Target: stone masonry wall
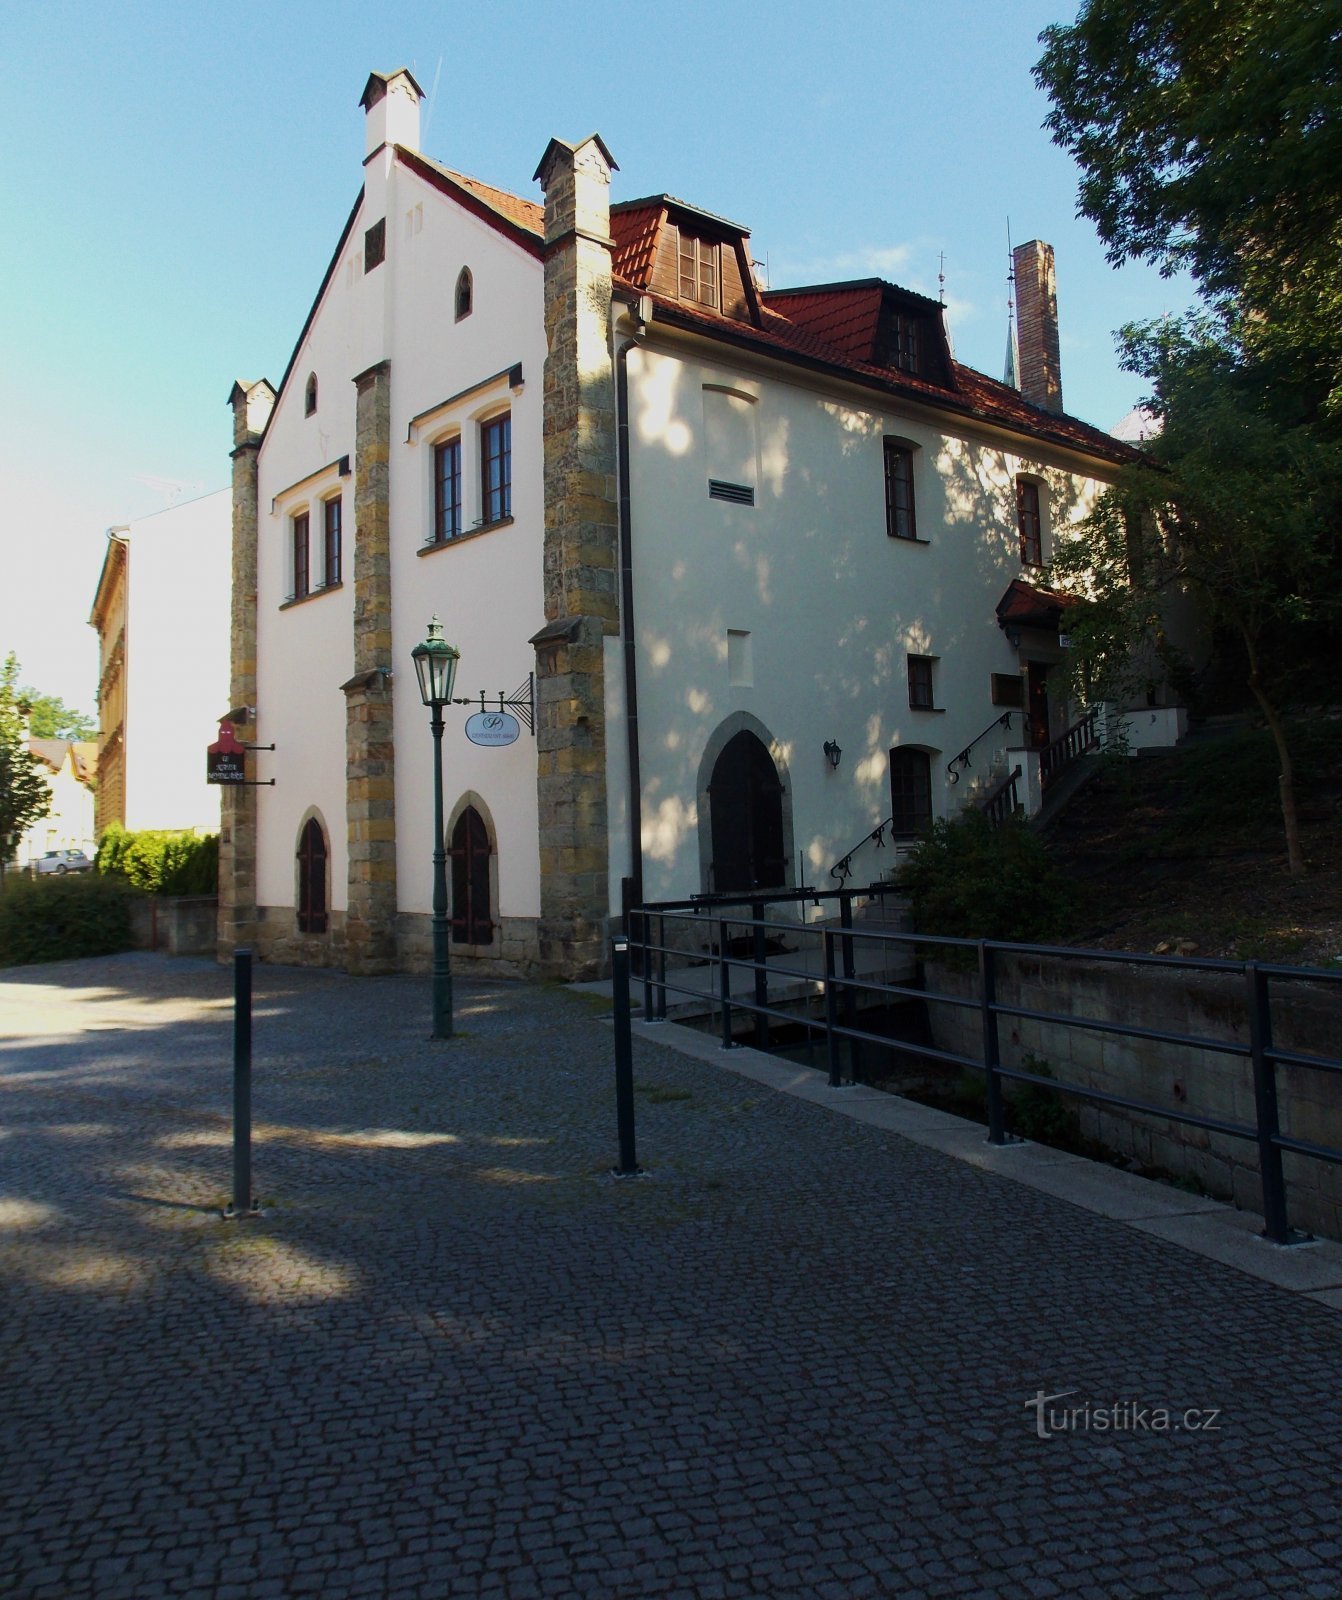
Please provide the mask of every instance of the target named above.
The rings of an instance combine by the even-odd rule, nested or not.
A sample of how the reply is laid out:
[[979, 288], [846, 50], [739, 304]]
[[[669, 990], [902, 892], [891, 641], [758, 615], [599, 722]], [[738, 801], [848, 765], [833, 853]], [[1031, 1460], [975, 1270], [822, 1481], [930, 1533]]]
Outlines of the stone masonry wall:
[[397, 882], [396, 878], [390, 555], [389, 479], [390, 437], [390, 362], [383, 361], [358, 376], [354, 476], [354, 676], [342, 686], [347, 698], [346, 753], [347, 757], [348, 909], [345, 921], [346, 962], [350, 973], [367, 974], [396, 971]]
[[[257, 557], [258, 523], [257, 487], [260, 440], [276, 396], [268, 382], [262, 380], [249, 386], [235, 384], [230, 398], [233, 414], [231, 623], [230, 627], [230, 697], [232, 708], [257, 706]], [[255, 787], [225, 784], [221, 792], [221, 810], [217, 953], [220, 961], [230, 961], [234, 949], [254, 943], [256, 924], [257, 803]], [[253, 718], [239, 729], [242, 743], [257, 743]]]
[[[1056, 1079], [1253, 1128], [1255, 1109], [1251, 1063], [1245, 1058], [1022, 1018], [998, 1019], [1002, 1064], [1019, 1068], [1027, 1055], [1048, 1063]], [[1181, 1034], [1248, 1044], [1248, 1013], [1243, 979], [1218, 974], [1017, 957], [998, 957], [997, 1002], [1068, 1016], [1119, 1021]], [[1138, 1162], [1198, 1181], [1208, 1192], [1256, 1212], [1263, 1210], [1255, 1143], [1161, 1118], [1077, 1100], [1083, 1134]], [[1336, 1055], [1342, 1035], [1342, 986], [1279, 981], [1272, 985], [1275, 1044], [1314, 1055]], [[1319, 1144], [1342, 1147], [1342, 1076], [1316, 1069], [1277, 1068], [1281, 1131]], [[1342, 1240], [1342, 1166], [1288, 1153], [1284, 1160], [1291, 1225]], [[933, 1044], [982, 1061], [979, 1012], [927, 1001]], [[927, 967], [927, 990], [978, 998], [978, 976]]]
[[609, 339], [611, 288], [609, 217], [610, 165], [599, 140], [592, 138], [575, 148], [553, 140], [539, 171], [546, 195], [545, 323], [549, 350], [544, 371], [544, 594], [547, 625], [536, 635], [538, 715], [537, 735], [541, 889], [538, 956], [545, 976], [591, 978], [603, 970], [609, 909], [605, 697], [603, 638], [618, 631], [618, 507], [614, 378]]

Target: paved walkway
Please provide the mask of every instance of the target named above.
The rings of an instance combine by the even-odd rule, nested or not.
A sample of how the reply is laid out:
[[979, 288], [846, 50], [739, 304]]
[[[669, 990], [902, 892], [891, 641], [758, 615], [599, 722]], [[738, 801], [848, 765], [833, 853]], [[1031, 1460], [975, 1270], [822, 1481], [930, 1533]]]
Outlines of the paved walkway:
[[459, 1040], [426, 1043], [427, 984], [259, 968], [256, 1024], [259, 1222], [220, 1222], [229, 1182], [229, 974], [208, 965], [139, 955], [0, 974], [0, 1263], [2, 1271], [0, 1594], [25, 1600], [402, 1596], [619, 1597], [623, 1600], [888, 1596], [1325, 1596], [1341, 1593], [1342, 1318], [1333, 1310], [999, 1174], [642, 1038], [636, 1043], [640, 1152], [648, 1179], [615, 1183], [610, 1029], [595, 1001], [540, 987], [458, 985]]

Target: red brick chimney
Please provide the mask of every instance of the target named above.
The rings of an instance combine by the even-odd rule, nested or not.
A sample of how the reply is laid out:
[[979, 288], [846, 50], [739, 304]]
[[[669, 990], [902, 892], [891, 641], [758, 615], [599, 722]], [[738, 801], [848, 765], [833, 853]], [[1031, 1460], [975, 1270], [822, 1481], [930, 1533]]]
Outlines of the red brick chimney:
[[1053, 246], [1036, 239], [1014, 248], [1013, 255], [1016, 294], [1019, 361], [1019, 385], [1023, 398], [1055, 415], [1063, 412], [1060, 372], [1059, 335]]

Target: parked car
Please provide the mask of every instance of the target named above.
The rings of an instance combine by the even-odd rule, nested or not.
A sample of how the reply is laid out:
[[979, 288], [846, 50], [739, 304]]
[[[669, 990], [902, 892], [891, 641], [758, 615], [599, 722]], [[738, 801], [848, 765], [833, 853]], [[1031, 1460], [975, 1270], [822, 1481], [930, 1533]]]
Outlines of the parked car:
[[94, 864], [84, 851], [77, 849], [50, 850], [31, 864], [36, 874], [54, 873], [59, 875], [92, 870]]

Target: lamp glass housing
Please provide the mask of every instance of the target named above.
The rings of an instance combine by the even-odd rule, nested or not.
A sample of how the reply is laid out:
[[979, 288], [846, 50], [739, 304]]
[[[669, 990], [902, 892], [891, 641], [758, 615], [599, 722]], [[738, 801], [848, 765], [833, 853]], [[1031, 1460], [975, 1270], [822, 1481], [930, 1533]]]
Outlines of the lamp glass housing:
[[457, 664], [461, 653], [442, 637], [442, 625], [436, 616], [429, 622], [427, 638], [411, 651], [415, 665], [422, 699], [426, 706], [442, 705], [451, 701]]

